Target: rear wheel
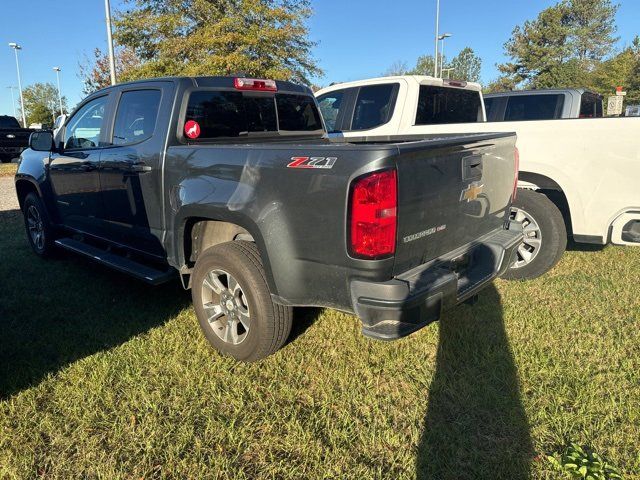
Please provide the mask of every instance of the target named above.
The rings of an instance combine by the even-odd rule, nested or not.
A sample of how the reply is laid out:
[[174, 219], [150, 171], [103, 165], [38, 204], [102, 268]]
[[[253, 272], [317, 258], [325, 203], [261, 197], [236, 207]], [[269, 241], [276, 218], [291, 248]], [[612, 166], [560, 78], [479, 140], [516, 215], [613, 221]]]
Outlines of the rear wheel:
[[23, 213], [26, 231], [29, 242], [34, 252], [41, 257], [45, 257], [50, 255], [54, 248], [54, 231], [46, 211], [41, 200], [37, 194], [32, 192], [27, 195], [23, 203]]
[[567, 234], [563, 216], [555, 204], [543, 194], [530, 190], [518, 189], [517, 198], [512, 207], [511, 219], [523, 223], [524, 240], [517, 250], [515, 260], [502, 277], [508, 279], [532, 279], [541, 276], [557, 264], [566, 248]]
[[272, 301], [261, 260], [255, 244], [236, 240], [209, 248], [199, 256], [194, 269], [192, 287], [192, 297], [195, 311], [204, 334], [214, 348], [241, 361], [252, 362], [267, 357], [282, 347], [289, 335], [292, 323], [292, 308], [277, 304]]

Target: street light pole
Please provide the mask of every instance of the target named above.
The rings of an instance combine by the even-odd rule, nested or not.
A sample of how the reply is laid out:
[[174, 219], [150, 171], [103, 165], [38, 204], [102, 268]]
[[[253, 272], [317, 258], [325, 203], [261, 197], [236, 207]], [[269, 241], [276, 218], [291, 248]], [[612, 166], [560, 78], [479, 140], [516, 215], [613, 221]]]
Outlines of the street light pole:
[[441, 42], [440, 61], [440, 77], [443, 78], [443, 73], [444, 53], [444, 40], [452, 36], [452, 34], [448, 33], [444, 33], [438, 37]]
[[436, 14], [435, 37], [435, 45], [434, 68], [434, 77], [437, 78], [438, 76], [438, 51], [439, 29], [439, 24], [440, 4], [440, 0], [436, 0]]
[[9, 43], [10, 48], [13, 48], [15, 53], [17, 72], [18, 82], [18, 86], [20, 95], [21, 111], [23, 123], [23, 127], [25, 128], [27, 127], [26, 122], [26, 117], [25, 113], [21, 82], [19, 63], [18, 56], [18, 50], [21, 50], [22, 47], [16, 43], [12, 42], [13, 43]]
[[13, 107], [14, 117], [17, 117], [17, 112], [16, 108], [15, 99], [13, 91], [15, 87], [13, 86], [8, 86], [7, 89], [8, 87], [11, 91], [12, 103]]
[[105, 0], [106, 25], [107, 29], [107, 36], [109, 59], [111, 84], [114, 85], [116, 84], [116, 75], [114, 53], [112, 33], [112, 28], [110, 6], [110, 0]]
[[57, 80], [58, 94], [59, 103], [60, 111], [60, 115], [64, 115], [63, 107], [61, 91], [60, 84], [60, 74], [61, 68], [59, 67], [53, 67], [53, 69], [56, 73]]

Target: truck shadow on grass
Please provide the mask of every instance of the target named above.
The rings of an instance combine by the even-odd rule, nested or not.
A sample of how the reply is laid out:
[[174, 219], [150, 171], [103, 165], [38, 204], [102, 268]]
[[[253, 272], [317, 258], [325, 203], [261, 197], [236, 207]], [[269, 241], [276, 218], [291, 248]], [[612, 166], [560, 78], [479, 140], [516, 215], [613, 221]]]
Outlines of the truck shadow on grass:
[[75, 361], [98, 352], [118, 346], [132, 338], [164, 323], [190, 305], [190, 296], [177, 281], [157, 287], [152, 287], [77, 256], [60, 252], [52, 259], [42, 260], [30, 251], [23, 227], [21, 214], [17, 211], [0, 212], [0, 332], [0, 399], [5, 399], [38, 383], [49, 374], [53, 374]]
[[480, 293], [480, 302], [473, 307], [462, 306], [444, 316], [440, 324], [436, 371], [429, 389], [427, 410], [423, 432], [418, 449], [416, 469], [418, 480], [503, 479], [516, 480], [529, 478], [533, 449], [528, 422], [521, 400], [517, 369], [505, 330], [501, 301], [496, 288], [492, 285]]

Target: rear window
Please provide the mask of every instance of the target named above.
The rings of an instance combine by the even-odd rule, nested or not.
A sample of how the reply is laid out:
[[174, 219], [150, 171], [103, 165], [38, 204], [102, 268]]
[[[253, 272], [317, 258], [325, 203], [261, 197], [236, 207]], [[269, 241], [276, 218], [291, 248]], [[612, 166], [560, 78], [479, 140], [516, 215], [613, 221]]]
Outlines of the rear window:
[[537, 95], [519, 95], [511, 96], [508, 100], [504, 120], [509, 121], [544, 120], [555, 119], [560, 118], [564, 102], [564, 95], [558, 94], [541, 94]]
[[12, 117], [8, 117], [4, 116], [6, 117], [0, 117], [0, 128], [5, 129], [16, 129], [20, 128], [20, 126], [16, 119]]
[[494, 115], [494, 110], [497, 106], [498, 105], [497, 98], [490, 98], [484, 97], [484, 101], [486, 116], [487, 120], [490, 122]]
[[224, 137], [237, 137], [255, 134], [283, 131], [306, 132], [314, 132], [322, 129], [322, 124], [313, 97], [291, 94], [277, 94], [273, 95], [255, 94], [231, 91], [197, 91], [190, 94], [185, 121], [196, 121], [200, 128], [199, 139], [210, 139]]
[[421, 86], [420, 89], [416, 119], [415, 125], [425, 125], [459, 123], [470, 123], [477, 122], [482, 120], [482, 106], [480, 98], [480, 93], [477, 91], [443, 87], [431, 86]]

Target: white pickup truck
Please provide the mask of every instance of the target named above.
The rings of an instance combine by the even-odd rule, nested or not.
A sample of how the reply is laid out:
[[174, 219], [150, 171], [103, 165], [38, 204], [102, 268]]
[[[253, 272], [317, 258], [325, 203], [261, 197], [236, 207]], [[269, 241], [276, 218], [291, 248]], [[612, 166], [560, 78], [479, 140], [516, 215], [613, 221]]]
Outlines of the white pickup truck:
[[525, 240], [518, 250], [518, 258], [505, 276], [509, 278], [534, 278], [544, 273], [555, 265], [565, 250], [568, 235], [577, 243], [631, 245], [640, 246], [640, 118], [591, 118], [552, 120], [487, 122], [480, 84], [440, 79], [424, 76], [400, 76], [379, 78], [333, 85], [316, 93], [327, 127], [332, 137], [382, 137], [485, 132], [517, 132], [520, 157], [519, 189], [512, 216], [524, 224]]

